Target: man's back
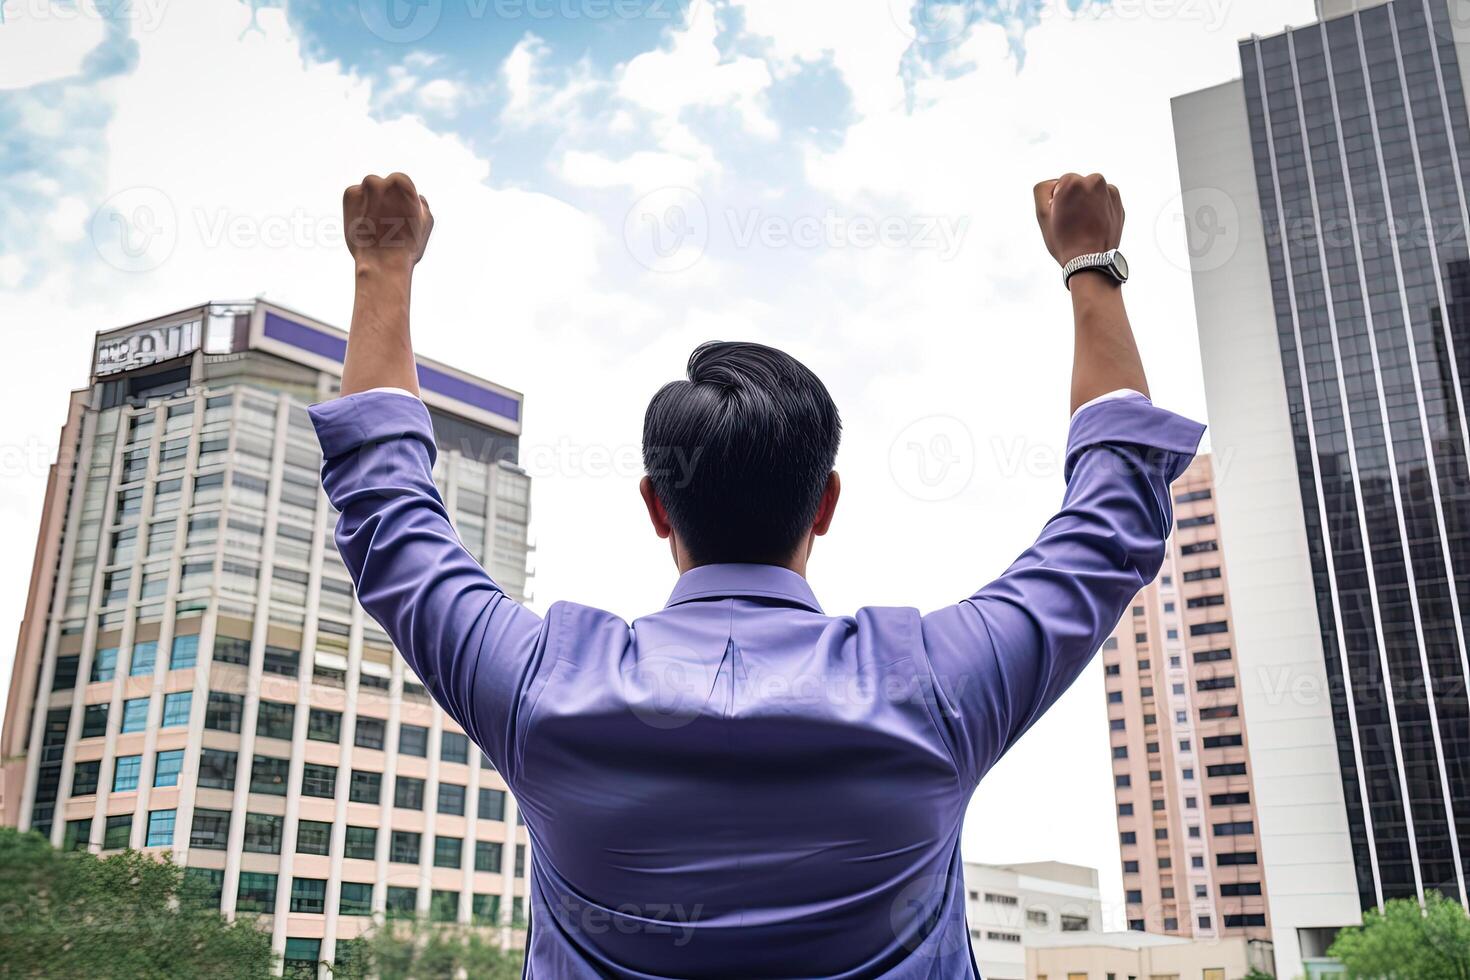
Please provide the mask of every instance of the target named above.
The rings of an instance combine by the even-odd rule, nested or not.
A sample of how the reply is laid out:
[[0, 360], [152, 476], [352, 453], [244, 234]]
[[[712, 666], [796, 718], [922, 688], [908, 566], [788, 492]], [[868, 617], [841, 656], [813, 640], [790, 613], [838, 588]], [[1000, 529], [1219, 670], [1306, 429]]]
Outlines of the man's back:
[[774, 565], [704, 565], [684, 572], [666, 609], [628, 624], [612, 614], [569, 603], [553, 604], [544, 620], [506, 598], [458, 543], [432, 481], [433, 431], [422, 403], [401, 394], [365, 392], [312, 409], [326, 458], [323, 481], [341, 515], [336, 538], [365, 608], [382, 624], [438, 702], [472, 735], [516, 792], [532, 839], [530, 977], [964, 977], [974, 975], [964, 917], [959, 838], [966, 802], [981, 777], [1078, 675], [1135, 592], [1156, 572], [1172, 517], [1167, 485], [1188, 464], [1202, 429], [1132, 394], [1085, 406], [1071, 423], [1065, 506], [1008, 572], [963, 601], [923, 616], [913, 609], [867, 608], [852, 617], [826, 617], [800, 574]]

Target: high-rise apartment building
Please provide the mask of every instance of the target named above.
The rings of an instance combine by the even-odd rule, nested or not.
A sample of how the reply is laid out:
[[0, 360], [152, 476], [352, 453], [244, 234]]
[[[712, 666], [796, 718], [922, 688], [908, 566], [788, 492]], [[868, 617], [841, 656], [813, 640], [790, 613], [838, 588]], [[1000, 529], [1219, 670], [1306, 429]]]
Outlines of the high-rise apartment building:
[[[126, 847], [166, 853], [216, 892], [224, 913], [261, 915], [287, 970], [315, 976], [317, 961], [339, 961], [375, 915], [413, 915], [498, 926], [508, 942], [524, 908], [527, 838], [504, 782], [455, 724], [436, 708], [381, 629], [363, 613], [331, 538], [336, 517], [319, 486], [320, 453], [305, 407], [337, 393], [346, 339], [342, 332], [269, 303], [206, 305], [97, 335], [90, 385], [73, 393], [48, 491], [3, 729], [4, 823], [47, 834], [55, 845], [106, 852]], [[435, 475], [462, 540], [510, 595], [525, 598], [529, 478], [515, 465], [523, 401], [515, 392], [423, 359], [418, 374], [440, 446]]]
[[1470, 18], [1461, 0], [1322, 1], [1314, 24], [1240, 43], [1242, 79], [1176, 99], [1174, 117], [1217, 475], [1218, 512], [1229, 535], [1232, 609], [1270, 916], [1282, 976], [1310, 973], [1338, 928], [1358, 921], [1361, 909], [1434, 889], [1464, 902], [1470, 865], [1470, 666], [1465, 635], [1470, 631], [1470, 432], [1466, 412], [1470, 324], [1467, 186], [1470, 182]]
[[1174, 485], [1175, 528], [1159, 576], [1139, 594], [1102, 650], [1128, 929], [1207, 939], [1238, 936], [1254, 940], [1269, 940], [1269, 913], [1260, 858], [1245, 720], [1239, 699], [1238, 669], [1221, 532], [1216, 513], [1212, 457], [1200, 456]]

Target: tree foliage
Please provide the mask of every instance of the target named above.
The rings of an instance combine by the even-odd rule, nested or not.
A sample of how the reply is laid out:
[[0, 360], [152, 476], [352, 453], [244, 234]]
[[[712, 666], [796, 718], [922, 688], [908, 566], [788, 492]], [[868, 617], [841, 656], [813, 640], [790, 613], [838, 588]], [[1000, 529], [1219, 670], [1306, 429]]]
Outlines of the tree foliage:
[[102, 858], [88, 853], [57, 851], [39, 834], [0, 829], [0, 978], [192, 978], [206, 976], [228, 980], [251, 980], [271, 974], [270, 937], [246, 921], [228, 923], [217, 909], [217, 901], [200, 893], [198, 883], [185, 881], [184, 868], [133, 850]]
[[411, 920], [390, 920], [364, 937], [350, 961], [339, 965], [332, 974], [334, 980], [355, 980], [374, 976], [382, 980], [436, 980], [459, 975], [459, 971], [476, 980], [519, 980], [522, 970], [522, 956], [518, 952], [502, 950], [494, 939], [495, 930], [452, 924], [432, 923], [424, 919]]
[[1382, 912], [1372, 909], [1365, 913], [1363, 925], [1342, 930], [1329, 950], [1329, 955], [1341, 961], [1350, 977], [1377, 980], [1470, 980], [1470, 917], [1460, 905], [1434, 891], [1429, 891], [1423, 908], [1413, 899], [1400, 899], [1387, 902]]

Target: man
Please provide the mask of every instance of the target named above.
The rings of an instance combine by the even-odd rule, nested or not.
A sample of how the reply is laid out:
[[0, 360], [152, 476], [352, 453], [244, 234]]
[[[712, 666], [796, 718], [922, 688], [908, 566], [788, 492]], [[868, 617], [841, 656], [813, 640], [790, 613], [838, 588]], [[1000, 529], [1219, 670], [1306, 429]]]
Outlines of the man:
[[1035, 188], [1036, 210], [1048, 250], [1066, 268], [1075, 312], [1075, 355], [1065, 503], [1025, 555], [968, 599], [924, 616], [914, 609], [870, 608], [840, 618], [824, 614], [803, 575], [815, 538], [827, 532], [838, 501], [838, 412], [818, 378], [787, 354], [754, 344], [708, 344], [693, 352], [687, 378], [658, 391], [646, 414], [642, 492], [655, 533], [667, 539], [681, 575], [666, 608], [628, 624], [611, 613], [560, 601], [540, 617], [509, 600], [459, 543], [431, 477], [435, 450], [428, 412], [419, 400], [409, 329], [410, 281], [434, 222], [409, 178], [398, 174], [349, 187], [343, 203], [357, 287], [341, 398], [311, 410], [325, 454], [324, 486], [340, 513], [336, 539], [365, 609], [381, 624], [439, 704], [475, 739], [516, 793], [532, 842], [528, 976], [539, 978], [951, 978], [976, 976], [965, 923], [960, 837], [967, 801], [982, 776], [1076, 678], [1138, 590], [1156, 575], [1172, 520], [1168, 486], [1195, 453], [1203, 427], [1152, 406], [1121, 296], [1123, 205], [1103, 177], [1068, 175]]

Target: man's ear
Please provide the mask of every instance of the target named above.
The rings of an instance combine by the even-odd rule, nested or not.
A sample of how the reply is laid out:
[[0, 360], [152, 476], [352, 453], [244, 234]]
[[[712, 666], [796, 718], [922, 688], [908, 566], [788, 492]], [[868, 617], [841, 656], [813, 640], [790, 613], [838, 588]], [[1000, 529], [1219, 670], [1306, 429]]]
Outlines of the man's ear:
[[658, 537], [668, 539], [672, 533], [672, 526], [662, 502], [657, 497], [650, 477], [645, 476], [640, 481], [639, 488], [647, 509], [650, 520]]
[[838, 473], [834, 470], [828, 477], [813, 525], [813, 534], [820, 536], [827, 533], [833, 520], [841, 489], [841, 483]]

